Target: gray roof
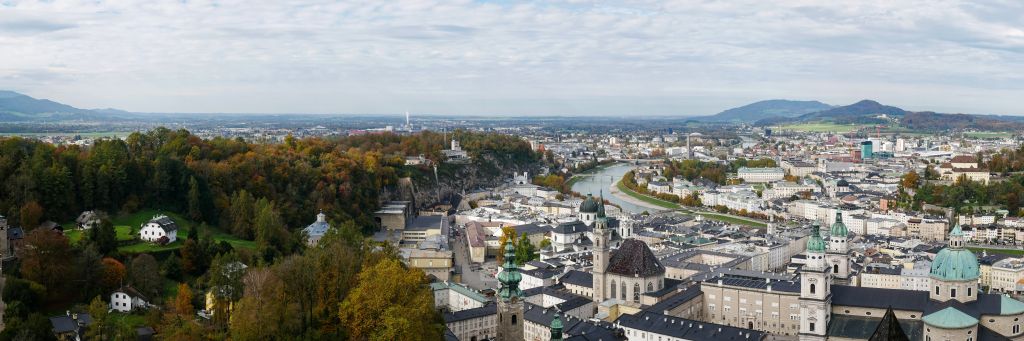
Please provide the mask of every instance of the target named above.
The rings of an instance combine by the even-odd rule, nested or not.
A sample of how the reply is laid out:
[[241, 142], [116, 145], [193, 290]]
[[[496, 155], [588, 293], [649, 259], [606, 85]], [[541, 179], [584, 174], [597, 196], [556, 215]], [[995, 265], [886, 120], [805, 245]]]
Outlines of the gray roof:
[[980, 318], [981, 315], [1000, 315], [1002, 304], [1001, 296], [997, 294], [976, 293], [978, 300], [967, 303], [962, 303], [954, 300], [945, 302], [933, 301], [929, 299], [929, 292], [925, 291], [873, 288], [832, 285], [833, 305], [874, 308], [885, 309], [890, 306], [895, 310], [918, 311], [925, 315], [950, 307], [954, 308], [975, 318]]
[[412, 220], [405, 228], [405, 230], [419, 230], [440, 229], [447, 220], [447, 216], [436, 215], [438, 216], [419, 216]]
[[22, 228], [18, 227], [12, 227], [8, 229], [7, 230], [7, 236], [8, 240], [14, 240], [23, 239], [24, 237], [24, 231]]
[[646, 277], [665, 273], [665, 269], [654, 255], [648, 246], [644, 242], [633, 239], [626, 239], [622, 244], [614, 253], [610, 258], [606, 272], [627, 276], [631, 276], [638, 275], [642, 277]]
[[489, 304], [482, 307], [463, 310], [444, 314], [444, 319], [445, 323], [448, 323], [484, 317], [497, 314], [496, 305], [492, 304]]
[[675, 294], [645, 309], [655, 312], [664, 313], [690, 301], [698, 297], [702, 297], [702, 291], [699, 283], [693, 284], [679, 291]]
[[303, 229], [307, 236], [324, 236], [330, 227], [329, 223], [326, 220], [322, 213], [320, 213], [317, 220]]
[[[845, 315], [839, 314], [832, 314], [827, 327], [827, 335], [831, 337], [837, 337], [855, 339], [867, 339], [871, 337], [879, 323], [881, 322], [882, 316], [874, 317]], [[923, 336], [923, 321], [919, 320], [899, 320], [899, 324], [910, 340], [917, 341], [922, 340]]]
[[576, 285], [586, 287], [593, 287], [593, 277], [592, 273], [576, 270], [570, 270], [564, 275], [559, 279], [559, 283]]
[[623, 327], [645, 331], [649, 333], [664, 335], [675, 338], [694, 340], [763, 340], [767, 334], [759, 331], [674, 317], [651, 311], [642, 311], [634, 315], [623, 314], [615, 321]]
[[59, 333], [78, 332], [80, 327], [79, 324], [84, 327], [89, 325], [92, 323], [92, 319], [90, 315], [86, 313], [79, 313], [77, 316], [77, 322], [70, 316], [66, 315], [50, 317], [51, 324], [55, 333]]
[[178, 230], [178, 226], [172, 219], [165, 215], [161, 215], [153, 218], [147, 223], [154, 223], [159, 225], [164, 231], [169, 232]]

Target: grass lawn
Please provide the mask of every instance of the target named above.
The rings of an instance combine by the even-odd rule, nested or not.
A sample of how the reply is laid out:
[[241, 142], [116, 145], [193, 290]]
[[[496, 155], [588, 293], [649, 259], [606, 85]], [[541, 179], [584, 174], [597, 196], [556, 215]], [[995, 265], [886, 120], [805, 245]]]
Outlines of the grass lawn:
[[[187, 219], [178, 214], [149, 209], [145, 209], [135, 213], [115, 216], [110, 218], [115, 227], [117, 234], [117, 240], [122, 241], [135, 239], [142, 224], [149, 221], [153, 216], [165, 214], [178, 224], [179, 228], [177, 241], [166, 245], [158, 245], [146, 242], [141, 242], [117, 248], [123, 253], [146, 253], [173, 250], [181, 247], [190, 230], [198, 224]], [[257, 244], [253, 241], [241, 239], [210, 225], [207, 232], [215, 242], [227, 241], [233, 248], [255, 249]], [[74, 223], [65, 224], [65, 234], [73, 245], [84, 237], [84, 231], [74, 229]]]
[[774, 127], [776, 129], [809, 132], [833, 132], [844, 133], [853, 131], [871, 125], [849, 124], [839, 124], [828, 122], [812, 122], [810, 123], [805, 123], [785, 125]]
[[674, 203], [638, 193], [628, 188], [620, 181], [615, 184], [619, 190], [634, 198], [650, 204], [669, 209], [679, 209], [682, 207], [675, 203]]
[[1018, 256], [1024, 255], [1024, 250], [1020, 249], [1004, 249], [990, 248], [970, 247], [966, 247], [970, 250], [976, 254], [980, 254], [983, 250], [989, 253], [997, 253]]
[[131, 314], [129, 313], [123, 313], [114, 311], [109, 314], [108, 318], [111, 323], [116, 326], [125, 326], [133, 328], [144, 326], [146, 325], [146, 317], [142, 315]]
[[963, 135], [966, 137], [974, 138], [989, 139], [996, 139], [1010, 137], [1013, 135], [1008, 132], [965, 132]]

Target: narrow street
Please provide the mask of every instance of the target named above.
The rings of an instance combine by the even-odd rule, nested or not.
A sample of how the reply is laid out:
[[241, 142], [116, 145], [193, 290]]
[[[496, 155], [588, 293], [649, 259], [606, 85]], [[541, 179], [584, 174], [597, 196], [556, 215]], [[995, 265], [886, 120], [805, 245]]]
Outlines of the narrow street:
[[455, 265], [460, 271], [462, 275], [462, 283], [471, 288], [477, 290], [492, 289], [496, 289], [497, 284], [497, 280], [489, 276], [483, 271], [473, 271], [468, 248], [466, 245], [464, 230], [459, 230], [459, 236], [452, 240]]

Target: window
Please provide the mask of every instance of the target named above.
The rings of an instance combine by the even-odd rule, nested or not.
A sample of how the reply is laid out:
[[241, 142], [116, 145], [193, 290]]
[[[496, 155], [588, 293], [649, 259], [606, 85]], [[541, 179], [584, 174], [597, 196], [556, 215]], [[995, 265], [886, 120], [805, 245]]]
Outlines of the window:
[[956, 298], [956, 288], [950, 288], [950, 297], [952, 298]]
[[811, 294], [815, 294], [816, 289], [815, 284], [810, 284], [810, 290], [809, 288]]
[[652, 282], [648, 282], [647, 285], [647, 292], [651, 292], [654, 291], [653, 285]]
[[940, 294], [940, 290], [939, 286], [935, 286], [935, 295], [939, 295]]
[[639, 303], [640, 299], [640, 285], [639, 283], [635, 283], [634, 285], [633, 294], [633, 300], [634, 302]]
[[1013, 326], [1012, 329], [1013, 334], [1016, 334], [1020, 332], [1020, 326], [1021, 325], [1017, 324]]
[[621, 300], [625, 301], [627, 293], [626, 292], [626, 285], [625, 281], [623, 281], [621, 282], [620, 291], [620, 296]]
[[969, 287], [967, 289], [967, 296], [970, 297], [972, 296], [972, 289], [973, 288]]
[[839, 265], [837, 264], [833, 265], [833, 267], [834, 273], [838, 273], [839, 269]]
[[617, 297], [616, 292], [616, 285], [615, 280], [613, 280], [611, 281], [610, 290], [610, 297], [613, 298]]
[[511, 318], [511, 323], [512, 325], [516, 325], [517, 321], [517, 317], [514, 313]]
[[815, 330], [815, 324], [814, 322], [810, 322], [809, 325], [809, 331], [814, 332]]

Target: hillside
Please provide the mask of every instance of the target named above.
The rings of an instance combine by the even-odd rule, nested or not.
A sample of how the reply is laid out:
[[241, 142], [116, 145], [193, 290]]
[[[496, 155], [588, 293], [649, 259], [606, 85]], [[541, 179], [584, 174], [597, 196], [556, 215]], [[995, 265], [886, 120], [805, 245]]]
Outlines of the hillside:
[[817, 119], [830, 119], [842, 123], [855, 123], [854, 121], [869, 119], [882, 114], [892, 117], [902, 117], [908, 112], [898, 107], [884, 105], [876, 101], [866, 99], [849, 105], [841, 106], [822, 111], [801, 115], [798, 119], [802, 121], [807, 121]]
[[48, 99], [38, 99], [12, 91], [0, 90], [0, 120], [13, 121], [30, 121], [44, 119], [78, 119], [94, 117], [97, 114], [87, 110], [75, 108], [75, 106], [56, 102]]
[[833, 107], [829, 105], [818, 101], [798, 101], [777, 99], [775, 100], [765, 100], [726, 110], [714, 115], [696, 118], [696, 120], [708, 122], [754, 122], [765, 118], [780, 117], [786, 118], [799, 116], [804, 114], [826, 110]]

